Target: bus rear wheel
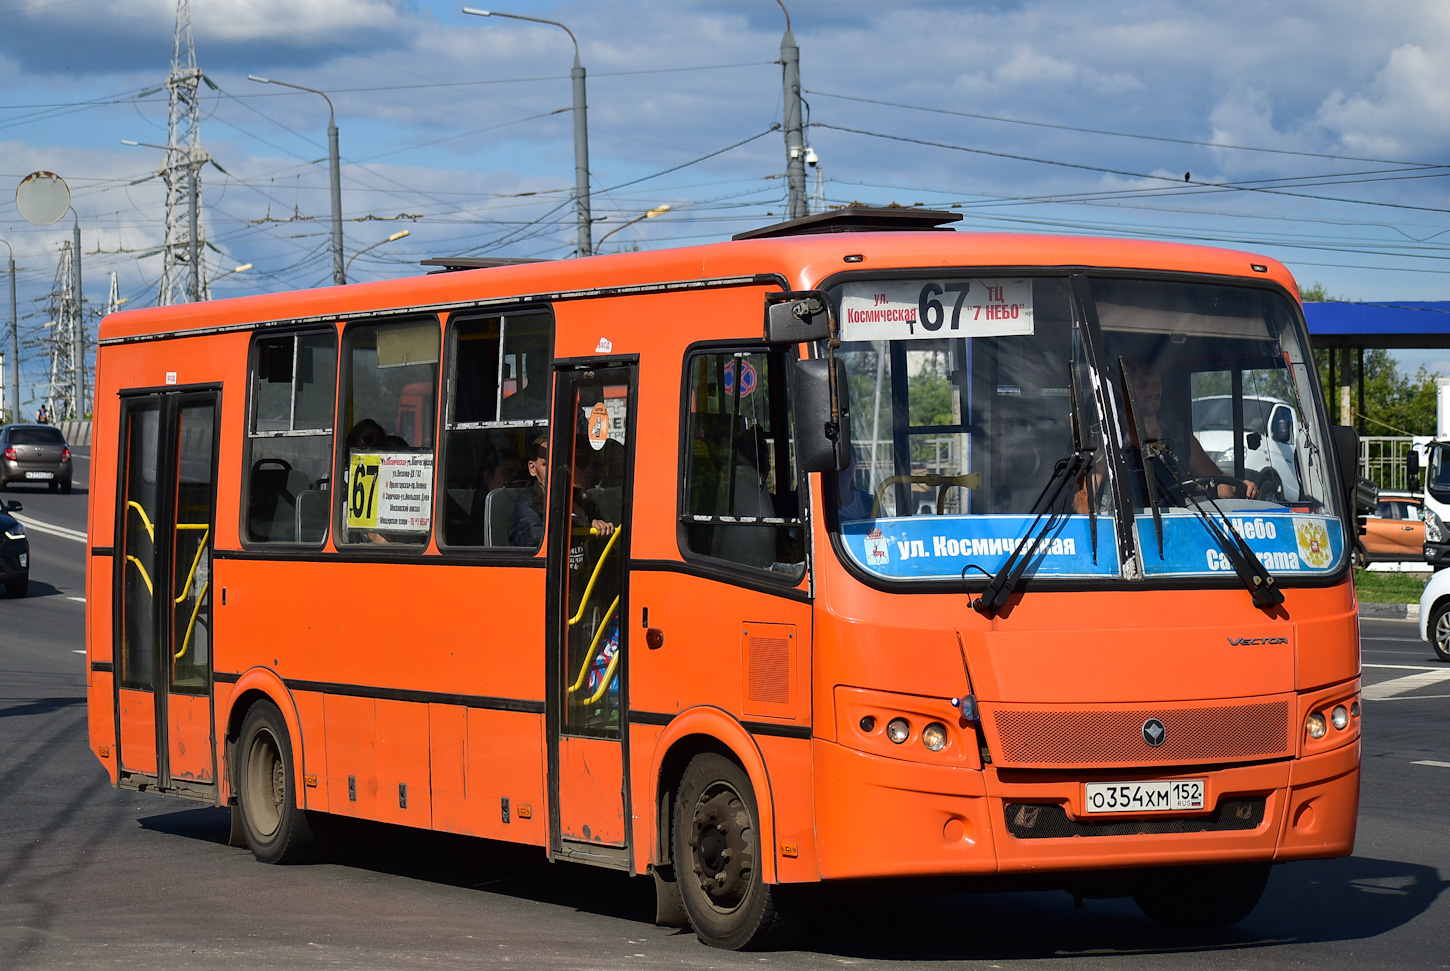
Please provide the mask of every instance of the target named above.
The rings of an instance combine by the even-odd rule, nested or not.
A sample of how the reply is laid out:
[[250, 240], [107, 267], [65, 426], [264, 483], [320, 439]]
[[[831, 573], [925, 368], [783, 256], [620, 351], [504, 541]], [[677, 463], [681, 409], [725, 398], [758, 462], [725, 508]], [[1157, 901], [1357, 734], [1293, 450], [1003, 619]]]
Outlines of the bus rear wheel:
[[684, 910], [699, 939], [707, 945], [732, 950], [757, 948], [779, 942], [784, 926], [777, 905], [778, 888], [765, 884], [760, 870], [761, 850], [757, 803], [747, 775], [739, 765], [719, 754], [707, 753], [696, 756], [688, 765], [681, 780], [674, 813], [673, 852], [677, 882]]
[[1175, 928], [1208, 930], [1226, 928], [1246, 918], [1259, 902], [1268, 881], [1270, 863], [1175, 868], [1153, 871], [1143, 877], [1133, 897], [1142, 912], [1156, 923]]
[[242, 831], [255, 857], [265, 863], [291, 863], [308, 861], [315, 857], [316, 843], [306, 812], [298, 805], [292, 748], [284, 719], [278, 709], [269, 702], [262, 701], [252, 705], [243, 721], [237, 748], [239, 761], [235, 788]]

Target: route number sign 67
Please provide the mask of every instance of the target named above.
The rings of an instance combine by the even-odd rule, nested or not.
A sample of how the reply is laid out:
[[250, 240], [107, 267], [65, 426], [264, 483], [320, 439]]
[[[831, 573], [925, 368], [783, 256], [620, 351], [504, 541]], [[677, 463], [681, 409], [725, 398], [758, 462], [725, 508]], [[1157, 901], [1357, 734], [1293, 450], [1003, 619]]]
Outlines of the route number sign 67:
[[348, 507], [347, 526], [352, 529], [376, 528], [378, 524], [378, 488], [381, 456], [376, 453], [353, 453], [350, 458], [348, 482]]
[[956, 278], [849, 282], [843, 285], [840, 310], [841, 337], [846, 341], [869, 340], [928, 340], [945, 338], [1030, 335], [1034, 332], [1031, 279]]

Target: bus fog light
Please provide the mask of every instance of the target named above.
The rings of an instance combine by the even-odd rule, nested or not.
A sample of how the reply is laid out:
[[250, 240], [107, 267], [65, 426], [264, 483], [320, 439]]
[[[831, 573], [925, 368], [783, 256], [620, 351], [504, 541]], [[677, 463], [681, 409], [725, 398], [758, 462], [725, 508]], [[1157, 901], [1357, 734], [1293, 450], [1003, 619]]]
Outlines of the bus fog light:
[[1361, 711], [1359, 701], [1354, 701], [1350, 707], [1350, 714], [1352, 718], [1359, 718]]
[[1346, 728], [1349, 723], [1349, 715], [1348, 711], [1342, 704], [1334, 708], [1329, 719], [1336, 730], [1342, 730]]
[[1308, 733], [1312, 738], [1317, 739], [1323, 738], [1327, 731], [1327, 724], [1323, 714], [1316, 712], [1309, 715], [1306, 720], [1305, 726]]
[[927, 725], [922, 732], [922, 742], [931, 752], [940, 752], [946, 747], [948, 739], [947, 730], [941, 723], [934, 722]]
[[900, 744], [904, 743], [909, 737], [910, 733], [910, 726], [907, 720], [903, 718], [894, 718], [888, 724], [886, 730], [886, 735], [893, 743]]
[[867, 715], [861, 718], [859, 722], [859, 726], [862, 732], [869, 734], [875, 731], [876, 723], [875, 716]]

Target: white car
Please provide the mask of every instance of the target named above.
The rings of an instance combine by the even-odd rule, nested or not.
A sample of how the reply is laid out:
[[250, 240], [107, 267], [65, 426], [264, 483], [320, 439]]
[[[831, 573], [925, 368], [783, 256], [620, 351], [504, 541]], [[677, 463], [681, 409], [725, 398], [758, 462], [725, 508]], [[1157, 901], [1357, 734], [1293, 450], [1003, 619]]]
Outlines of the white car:
[[[1257, 475], [1261, 498], [1289, 501], [1300, 499], [1299, 477], [1296, 470], [1295, 447], [1299, 431], [1294, 407], [1279, 398], [1244, 396], [1242, 400], [1244, 435], [1244, 469]], [[1194, 399], [1192, 403], [1193, 432], [1207, 455], [1227, 474], [1234, 468], [1233, 399], [1227, 395], [1213, 395]]]
[[1421, 638], [1430, 642], [1440, 660], [1450, 662], [1450, 570], [1442, 570], [1434, 573], [1428, 582], [1420, 600], [1419, 630]]

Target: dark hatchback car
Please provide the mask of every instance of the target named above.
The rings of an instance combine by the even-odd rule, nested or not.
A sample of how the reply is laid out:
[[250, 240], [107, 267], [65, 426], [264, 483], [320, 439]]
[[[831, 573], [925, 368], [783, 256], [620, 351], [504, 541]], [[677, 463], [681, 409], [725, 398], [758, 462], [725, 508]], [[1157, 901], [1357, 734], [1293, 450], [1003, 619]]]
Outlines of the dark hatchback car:
[[0, 502], [0, 581], [10, 598], [24, 597], [28, 590], [29, 568], [29, 549], [24, 527], [9, 513], [21, 511], [22, 507], [20, 502], [12, 500], [8, 502]]
[[34, 424], [6, 425], [0, 429], [0, 490], [17, 483], [46, 484], [52, 492], [57, 489], [70, 494], [72, 487], [72, 457], [66, 441], [60, 430], [50, 425]]

